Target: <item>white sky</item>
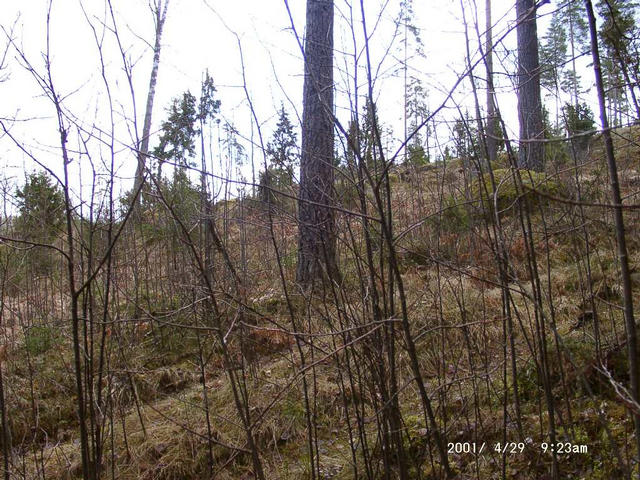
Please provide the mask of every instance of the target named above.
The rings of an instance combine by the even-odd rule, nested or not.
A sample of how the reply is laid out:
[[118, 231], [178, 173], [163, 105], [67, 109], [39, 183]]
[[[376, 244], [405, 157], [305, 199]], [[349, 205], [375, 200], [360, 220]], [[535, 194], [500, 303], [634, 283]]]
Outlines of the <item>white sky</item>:
[[[238, 42], [233, 32], [237, 33], [242, 42], [248, 87], [267, 141], [276, 123], [276, 111], [283, 101], [295, 122], [302, 95], [302, 59], [283, 0], [171, 0], [163, 40], [158, 86], [153, 115], [153, 130], [158, 129], [170, 100], [188, 89], [197, 96], [203, 72], [208, 69], [217, 84], [224, 119], [234, 123], [242, 135], [250, 136], [250, 115], [244, 96]], [[133, 113], [131, 96], [122, 68], [122, 60], [113, 35], [102, 27], [104, 20], [110, 25], [103, 0], [54, 0], [50, 24], [50, 46], [53, 81], [67, 108], [87, 130], [109, 132], [109, 113], [105, 86], [101, 77], [98, 51], [89, 22], [104, 39], [105, 68], [116, 113], [116, 142], [122, 150], [115, 158], [123, 188], [129, 188], [136, 162], [124, 146], [133, 144], [131, 132]], [[415, 0], [415, 24], [421, 31], [426, 59], [412, 61], [411, 66], [428, 91], [430, 108], [437, 107], [464, 67], [464, 31], [459, 0]], [[61, 172], [61, 161], [58, 154], [54, 108], [12, 48], [7, 58], [6, 79], [0, 86], [0, 117], [29, 151], [55, 172]], [[389, 73], [398, 69], [399, 39], [386, 57], [400, 0], [365, 0], [369, 34], [381, 16], [370, 43], [374, 67], [382, 62], [380, 79], [376, 85], [381, 121], [393, 126], [395, 135], [401, 137], [403, 92], [401, 79]], [[152, 17], [146, 0], [113, 0], [121, 41], [128, 58], [133, 64], [134, 89], [139, 127], [141, 132], [151, 64], [153, 36]], [[8, 33], [15, 21], [14, 40], [40, 75], [45, 73], [43, 53], [46, 49], [46, 0], [5, 1], [0, 3], [0, 24]], [[336, 79], [338, 91], [345, 90], [345, 69], [353, 73], [353, 62], [339, 51], [353, 52], [348, 22], [350, 1], [336, 0]], [[37, 166], [5, 137], [0, 137], [0, 164], [6, 176], [22, 182], [23, 170], [32, 171]], [[514, 24], [514, 0], [493, 0], [494, 38], [499, 38]], [[515, 117], [515, 93], [508, 87], [499, 100], [504, 115], [512, 125]], [[297, 33], [303, 35], [305, 1], [289, 0]], [[91, 171], [85, 160], [72, 163], [72, 174], [85, 187]], [[467, 105], [471, 112], [469, 82], [464, 82], [458, 89], [455, 100]], [[353, 6], [358, 47], [363, 47], [358, 1]], [[480, 32], [484, 34], [484, 0], [478, 0]], [[348, 104], [345, 96], [337, 98], [338, 116], [346, 120], [343, 109]], [[498, 52], [513, 48], [516, 35], [512, 33]], [[473, 23], [472, 0], [463, 0], [467, 6], [467, 21]], [[97, 142], [91, 141], [95, 163], [99, 160]], [[477, 36], [470, 24], [471, 43], [477, 45]], [[496, 58], [496, 70], [512, 69], [511, 65], [501, 66]], [[498, 82], [507, 88], [510, 83], [502, 77]], [[7, 42], [0, 30], [0, 46]], [[484, 77], [483, 65], [476, 74]], [[548, 4], [542, 14], [552, 12]]]

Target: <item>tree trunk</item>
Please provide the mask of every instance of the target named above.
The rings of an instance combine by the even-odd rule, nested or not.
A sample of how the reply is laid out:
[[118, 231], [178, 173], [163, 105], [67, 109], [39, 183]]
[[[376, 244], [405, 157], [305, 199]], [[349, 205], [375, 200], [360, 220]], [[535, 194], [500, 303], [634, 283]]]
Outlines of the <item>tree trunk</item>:
[[486, 44], [485, 61], [487, 80], [487, 109], [486, 132], [486, 136], [488, 160], [493, 163], [497, 158], [497, 121], [495, 109], [493, 74], [493, 59], [492, 52], [493, 48], [492, 25], [491, 0], [486, 0]]
[[[134, 192], [138, 191], [144, 180], [144, 174], [149, 148], [149, 140], [151, 127], [152, 113], [156, 87], [160, 59], [161, 41], [169, 0], [158, 0], [154, 14], [156, 18], [156, 25], [154, 51], [153, 61], [146, 104], [142, 137], [138, 148], [137, 157], [137, 165], [134, 183]], [[142, 196], [138, 196], [139, 203]]]
[[[637, 329], [634, 316], [632, 287], [628, 254], [626, 243], [624, 220], [622, 206], [622, 200], [614, 151], [613, 141], [610, 133], [608, 117], [606, 113], [605, 94], [602, 76], [595, 17], [591, 0], [585, 0], [590, 32], [594, 72], [598, 97], [600, 117], [609, 173], [613, 204], [617, 207], [614, 211], [616, 236], [618, 251], [618, 259], [620, 264], [623, 295], [624, 317], [627, 336], [630, 388], [630, 393], [633, 400], [637, 404], [640, 399], [640, 375], [638, 365]], [[636, 445], [636, 464], [640, 451], [640, 415], [633, 413]], [[640, 476], [640, 467], [638, 475]]]
[[538, 141], [544, 139], [544, 131], [542, 117], [542, 106], [540, 88], [540, 75], [535, 0], [516, 0], [518, 59], [518, 112], [520, 128], [520, 142], [518, 163], [520, 167], [539, 171], [543, 170], [544, 147], [542, 142]]
[[333, 112], [333, 26], [334, 4], [333, 0], [307, 0], [305, 51], [305, 74], [303, 94], [302, 144], [300, 172], [298, 257], [297, 274], [297, 282], [308, 287], [314, 280], [327, 276], [334, 280], [338, 273], [335, 255], [334, 216], [332, 208], [334, 131]]

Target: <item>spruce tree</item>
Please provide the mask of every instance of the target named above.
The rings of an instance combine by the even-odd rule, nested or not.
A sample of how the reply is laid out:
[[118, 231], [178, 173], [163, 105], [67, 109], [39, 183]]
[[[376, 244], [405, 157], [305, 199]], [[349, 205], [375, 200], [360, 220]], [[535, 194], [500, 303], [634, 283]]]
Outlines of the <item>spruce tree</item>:
[[277, 125], [270, 142], [267, 144], [266, 151], [268, 162], [267, 169], [260, 174], [260, 178], [259, 195], [261, 200], [268, 203], [275, 203], [276, 199], [274, 190], [283, 190], [292, 186], [294, 181], [295, 168], [299, 163], [299, 152], [296, 133], [283, 104], [279, 111]]

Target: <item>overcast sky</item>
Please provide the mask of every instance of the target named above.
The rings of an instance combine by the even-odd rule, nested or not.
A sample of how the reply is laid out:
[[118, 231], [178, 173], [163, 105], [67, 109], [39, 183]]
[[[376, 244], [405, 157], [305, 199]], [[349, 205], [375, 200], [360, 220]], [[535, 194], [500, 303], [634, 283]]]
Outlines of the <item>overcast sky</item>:
[[[218, 87], [224, 121], [235, 123], [242, 135], [250, 136], [250, 116], [243, 89], [238, 37], [243, 49], [247, 85], [267, 140], [275, 125], [276, 111], [282, 102], [296, 121], [302, 94], [302, 63], [300, 50], [283, 0], [171, 0], [165, 30], [153, 120], [154, 131], [158, 129], [170, 100], [188, 89], [197, 95], [203, 72], [208, 69]], [[123, 63], [115, 37], [102, 24], [111, 25], [103, 0], [54, 0], [51, 12], [49, 43], [53, 82], [64, 101], [65, 109], [89, 132], [108, 131], [110, 120], [105, 84], [101, 75], [99, 52], [92, 28], [103, 41], [104, 65], [115, 111], [117, 143], [123, 151], [117, 156], [118, 172], [126, 189], [135, 167], [126, 145], [132, 145], [133, 102], [123, 71]], [[464, 34], [460, 1], [444, 0], [415, 1], [414, 25], [419, 28], [426, 58], [410, 60], [411, 72], [425, 83], [430, 109], [439, 106], [459, 73], [464, 70]], [[3, 74], [6, 78], [0, 86], [0, 115], [27, 150], [56, 172], [60, 171], [54, 109], [14, 48], [10, 49]], [[391, 46], [395, 20], [399, 10], [399, 0], [365, 0], [366, 18], [371, 38], [372, 61], [380, 78], [375, 86], [383, 123], [393, 126], [396, 136], [401, 136], [403, 93], [398, 58], [402, 56], [399, 39]], [[153, 20], [146, 0], [113, 0], [120, 37], [128, 61], [132, 62], [137, 117], [141, 127], [152, 59]], [[40, 74], [45, 74], [47, 0], [0, 2], [0, 23], [7, 34], [13, 27], [13, 38], [31, 66]], [[354, 70], [350, 55], [353, 50], [349, 21], [350, 14], [354, 17], [358, 48], [363, 46], [359, 2], [336, 1], [336, 88], [343, 93]], [[21, 178], [23, 170], [32, 171], [37, 166], [4, 136], [0, 141], [0, 161], [6, 177]], [[512, 0], [493, 0], [495, 38], [499, 38], [513, 26], [515, 15]], [[515, 98], [508, 78], [502, 75], [499, 80], [507, 92], [499, 98], [506, 119], [515, 119]], [[305, 1], [289, 0], [293, 21], [299, 35], [303, 35]], [[509, 71], [514, 66], [499, 62], [514, 45], [515, 34], [511, 34], [497, 50], [496, 70]], [[477, 49], [473, 0], [464, 0], [474, 55]], [[455, 101], [469, 106], [469, 83], [465, 81], [456, 91]], [[91, 176], [84, 161], [74, 164], [73, 176]], [[339, 117], [346, 118], [343, 109], [349, 105], [346, 97], [338, 95], [337, 106]], [[484, 33], [484, 1], [479, 1], [479, 32]], [[446, 111], [455, 111], [455, 104], [450, 102]], [[548, 4], [542, 14], [552, 11]]]

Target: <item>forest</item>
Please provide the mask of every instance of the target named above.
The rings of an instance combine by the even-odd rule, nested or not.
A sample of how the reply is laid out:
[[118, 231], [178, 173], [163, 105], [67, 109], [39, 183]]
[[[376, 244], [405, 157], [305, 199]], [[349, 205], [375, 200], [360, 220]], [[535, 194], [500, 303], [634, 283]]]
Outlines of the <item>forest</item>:
[[631, 479], [640, 479], [640, 366], [635, 315], [640, 299], [640, 3], [633, 0], [285, 0], [220, 2], [213, 0], [34, 0], [0, 5], [0, 479], [185, 480]]

